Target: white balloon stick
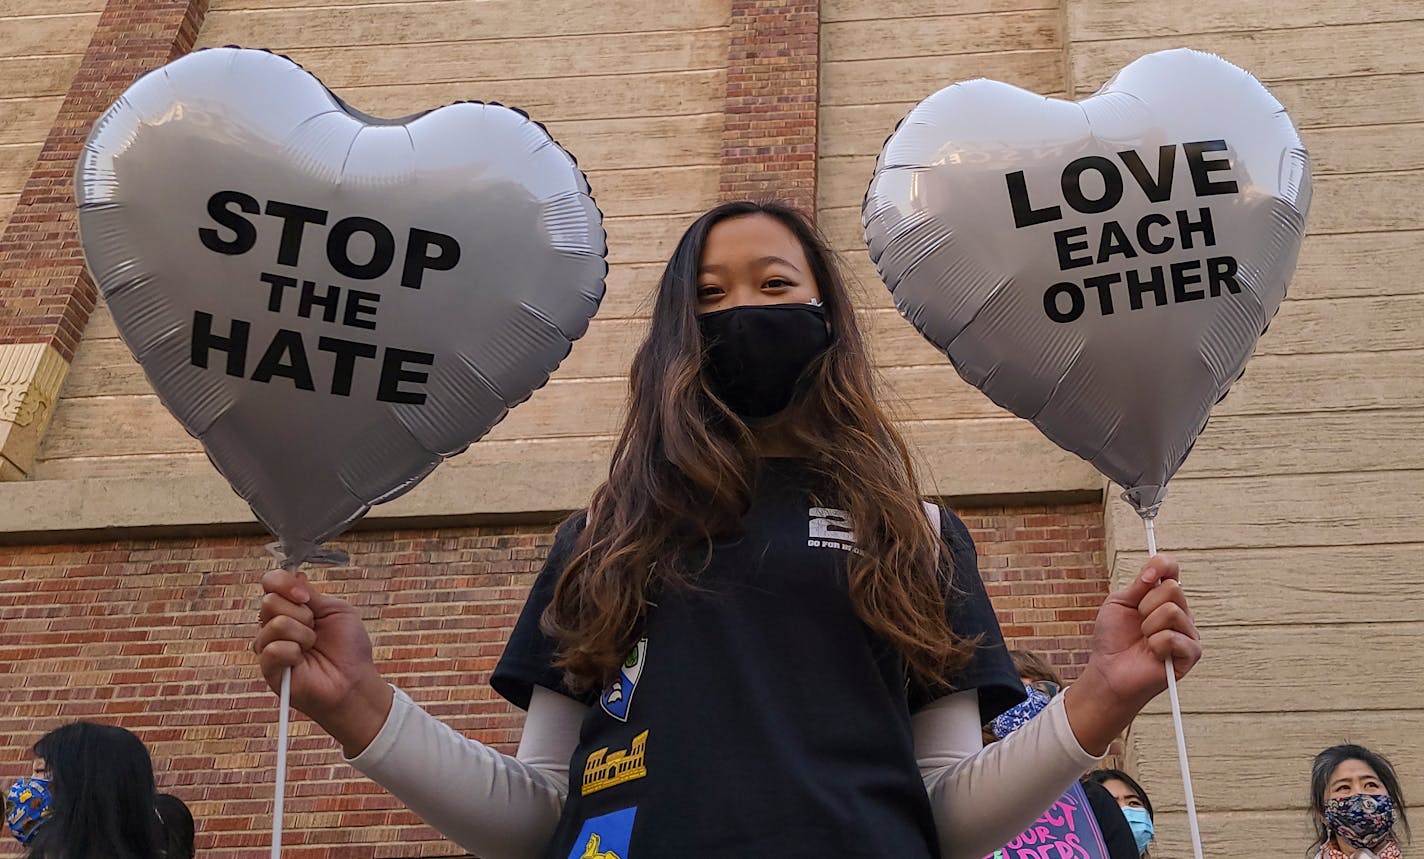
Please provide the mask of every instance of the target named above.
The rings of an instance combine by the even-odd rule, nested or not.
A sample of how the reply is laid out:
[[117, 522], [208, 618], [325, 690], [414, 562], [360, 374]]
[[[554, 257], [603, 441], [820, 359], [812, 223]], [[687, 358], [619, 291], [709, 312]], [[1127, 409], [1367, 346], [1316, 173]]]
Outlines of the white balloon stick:
[[280, 859], [283, 824], [289, 726], [289, 716], [291, 677], [291, 667], [286, 667], [283, 671], [279, 695], [279, 724], [276, 767], [275, 792], [270, 859]]
[[[1203, 859], [1203, 851], [1191, 778], [1180, 704], [1173, 660], [1169, 654], [1165, 666], [1169, 697], [1186, 806], [1189, 829], [1193, 849], [1194, 859]], [[1144, 518], [1149, 556], [1158, 555], [1155, 534], [1155, 520], [1151, 518]]]

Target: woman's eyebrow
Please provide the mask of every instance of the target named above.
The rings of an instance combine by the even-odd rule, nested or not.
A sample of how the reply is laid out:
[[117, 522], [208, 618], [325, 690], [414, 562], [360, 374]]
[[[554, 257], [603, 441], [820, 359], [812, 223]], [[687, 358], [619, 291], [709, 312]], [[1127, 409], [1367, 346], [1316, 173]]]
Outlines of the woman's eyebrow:
[[[758, 266], [764, 267], [773, 264], [782, 264], [799, 273], [801, 269], [786, 258], [773, 255], [769, 255], [758, 258], [755, 262]], [[713, 263], [704, 263], [699, 268], [699, 273], [714, 273], [723, 272], [727, 269], [724, 265]]]
[[756, 262], [760, 265], [781, 264], [786, 266], [800, 273], [800, 269], [792, 262], [782, 257], [773, 255], [760, 257]]

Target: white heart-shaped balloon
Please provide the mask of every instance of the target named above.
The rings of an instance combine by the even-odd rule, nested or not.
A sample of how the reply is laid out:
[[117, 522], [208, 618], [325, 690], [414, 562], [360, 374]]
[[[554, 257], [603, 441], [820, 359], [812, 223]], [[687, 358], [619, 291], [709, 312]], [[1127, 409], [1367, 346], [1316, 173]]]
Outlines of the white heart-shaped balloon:
[[1127, 66], [1096, 94], [1080, 102], [1049, 99], [1000, 82], [977, 80], [949, 86], [916, 106], [885, 143], [864, 203], [863, 222], [871, 256], [902, 314], [947, 355], [964, 379], [1120, 484], [1140, 514], [1152, 516], [1216, 403], [1234, 383], [1283, 298], [1298, 254], [1310, 198], [1309, 162], [1297, 132], [1280, 104], [1250, 74], [1214, 56], [1185, 49], [1147, 55]]
[[460, 103], [401, 120], [379, 120], [351, 110], [295, 62], [267, 52], [227, 48], [195, 52], [141, 78], [98, 120], [76, 170], [80, 233], [87, 262], [123, 336], [164, 404], [204, 445], [213, 463], [281, 542], [291, 564], [319, 557], [318, 547], [377, 504], [408, 490], [445, 458], [464, 450], [545, 382], [586, 328], [603, 295], [606, 245], [599, 212], [575, 160], [523, 113], [497, 105]]

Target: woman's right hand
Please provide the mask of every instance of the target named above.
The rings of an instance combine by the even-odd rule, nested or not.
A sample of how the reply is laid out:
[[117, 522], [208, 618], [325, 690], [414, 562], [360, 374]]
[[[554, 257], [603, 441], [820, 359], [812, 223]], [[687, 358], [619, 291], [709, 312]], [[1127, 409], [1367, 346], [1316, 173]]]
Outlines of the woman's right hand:
[[280, 690], [283, 669], [291, 668], [291, 703], [340, 743], [347, 757], [354, 757], [368, 746], [385, 723], [394, 694], [375, 668], [370, 639], [358, 614], [348, 602], [321, 593], [302, 575], [275, 569], [261, 579], [264, 593], [259, 614], [260, 627], [253, 644], [265, 680], [275, 693]]

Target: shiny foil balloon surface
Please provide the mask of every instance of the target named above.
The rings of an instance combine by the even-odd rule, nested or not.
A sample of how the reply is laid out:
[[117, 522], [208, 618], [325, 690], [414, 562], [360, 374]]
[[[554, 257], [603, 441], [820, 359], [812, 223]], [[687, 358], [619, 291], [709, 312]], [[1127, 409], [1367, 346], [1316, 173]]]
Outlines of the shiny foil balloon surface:
[[599, 308], [607, 266], [602, 216], [574, 159], [523, 113], [502, 106], [463, 102], [400, 120], [377, 120], [347, 107], [299, 65], [269, 52], [227, 48], [197, 51], [141, 78], [98, 120], [76, 169], [79, 224], [85, 258], [121, 333], [159, 396], [280, 543], [289, 565], [321, 558], [320, 545], [379, 503], [406, 492], [448, 456], [464, 450], [546, 382]]
[[1305, 227], [1311, 188], [1307, 154], [1285, 110], [1253, 76], [1218, 57], [1186, 49], [1148, 55], [1126, 66], [1094, 96], [1078, 102], [1046, 98], [994, 80], [975, 80], [950, 86], [915, 106], [884, 145], [864, 202], [863, 222], [870, 253], [902, 314], [947, 355], [960, 374], [1001, 406], [1031, 421], [1055, 443], [1084, 458], [1119, 485], [1141, 515], [1152, 516], [1216, 403], [1238, 377], [1286, 292]]

